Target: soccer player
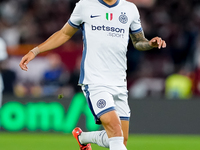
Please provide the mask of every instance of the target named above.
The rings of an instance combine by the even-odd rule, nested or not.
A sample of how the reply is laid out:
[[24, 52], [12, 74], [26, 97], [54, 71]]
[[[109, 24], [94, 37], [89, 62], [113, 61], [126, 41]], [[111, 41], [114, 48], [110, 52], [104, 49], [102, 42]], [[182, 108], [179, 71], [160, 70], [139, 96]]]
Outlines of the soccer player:
[[2, 69], [2, 62], [8, 58], [7, 49], [6, 43], [0, 36], [0, 108], [1, 108], [3, 96], [3, 92], [4, 86], [2, 77], [1, 73]]
[[129, 39], [129, 34], [135, 48], [139, 50], [149, 50], [153, 48], [165, 48], [167, 43], [159, 37], [156, 37], [150, 40], [145, 39], [140, 20], [140, 16], [136, 7], [133, 3], [122, 0], [80, 0], [76, 5], [70, 18], [63, 28], [55, 33], [44, 42], [32, 50], [23, 57], [19, 65], [23, 70], [27, 71], [28, 69], [27, 64], [40, 53], [46, 51], [51, 50], [61, 45], [66, 42], [76, 33], [78, 29], [82, 29], [84, 46], [80, 71], [79, 85], [81, 85], [89, 106], [97, 124], [102, 124], [105, 130], [105, 131], [84, 132], [79, 128], [75, 128], [72, 133], [78, 142], [81, 150], [85, 149], [90, 150], [91, 146], [90, 143], [95, 143], [100, 146], [107, 147], [111, 150], [126, 150], [126, 144], [128, 139], [130, 111], [127, 100], [127, 96], [126, 65], [126, 58], [127, 46]]

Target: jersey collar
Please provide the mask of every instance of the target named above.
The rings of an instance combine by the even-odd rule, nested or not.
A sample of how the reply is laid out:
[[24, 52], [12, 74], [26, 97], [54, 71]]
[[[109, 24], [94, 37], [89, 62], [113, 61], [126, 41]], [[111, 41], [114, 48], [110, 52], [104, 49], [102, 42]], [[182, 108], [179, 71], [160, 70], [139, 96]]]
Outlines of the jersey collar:
[[110, 5], [106, 4], [103, 0], [98, 0], [100, 3], [110, 8], [113, 7], [117, 6], [118, 5], [120, 0], [117, 0], [116, 3], [112, 4], [114, 5]]

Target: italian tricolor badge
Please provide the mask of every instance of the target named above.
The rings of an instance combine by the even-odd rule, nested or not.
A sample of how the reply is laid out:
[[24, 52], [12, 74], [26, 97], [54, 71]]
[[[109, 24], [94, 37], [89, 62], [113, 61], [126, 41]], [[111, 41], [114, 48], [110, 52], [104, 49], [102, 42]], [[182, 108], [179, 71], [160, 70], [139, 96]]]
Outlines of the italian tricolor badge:
[[106, 13], [106, 19], [110, 21], [113, 19], [113, 13]]

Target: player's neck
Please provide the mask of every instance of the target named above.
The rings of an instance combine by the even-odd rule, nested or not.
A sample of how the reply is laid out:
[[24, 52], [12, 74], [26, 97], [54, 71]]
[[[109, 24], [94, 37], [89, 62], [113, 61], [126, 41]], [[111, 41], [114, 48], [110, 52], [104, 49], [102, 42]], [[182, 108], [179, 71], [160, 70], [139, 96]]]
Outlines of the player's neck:
[[115, 4], [117, 0], [103, 0], [106, 4], [111, 5]]

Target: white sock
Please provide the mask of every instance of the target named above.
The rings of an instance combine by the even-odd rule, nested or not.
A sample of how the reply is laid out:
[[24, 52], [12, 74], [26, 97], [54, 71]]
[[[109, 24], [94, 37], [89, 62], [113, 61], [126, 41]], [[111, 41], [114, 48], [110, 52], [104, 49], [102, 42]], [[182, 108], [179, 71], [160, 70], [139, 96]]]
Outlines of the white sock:
[[86, 132], [82, 132], [80, 136], [79, 135], [79, 140], [81, 144], [94, 143], [102, 147], [104, 147], [108, 148], [109, 146], [109, 142], [107, 134], [105, 130], [103, 130], [101, 131]]
[[127, 149], [124, 144], [123, 141], [124, 143], [124, 137], [111, 137], [113, 138], [109, 138], [109, 149], [112, 150], [127, 150]]

